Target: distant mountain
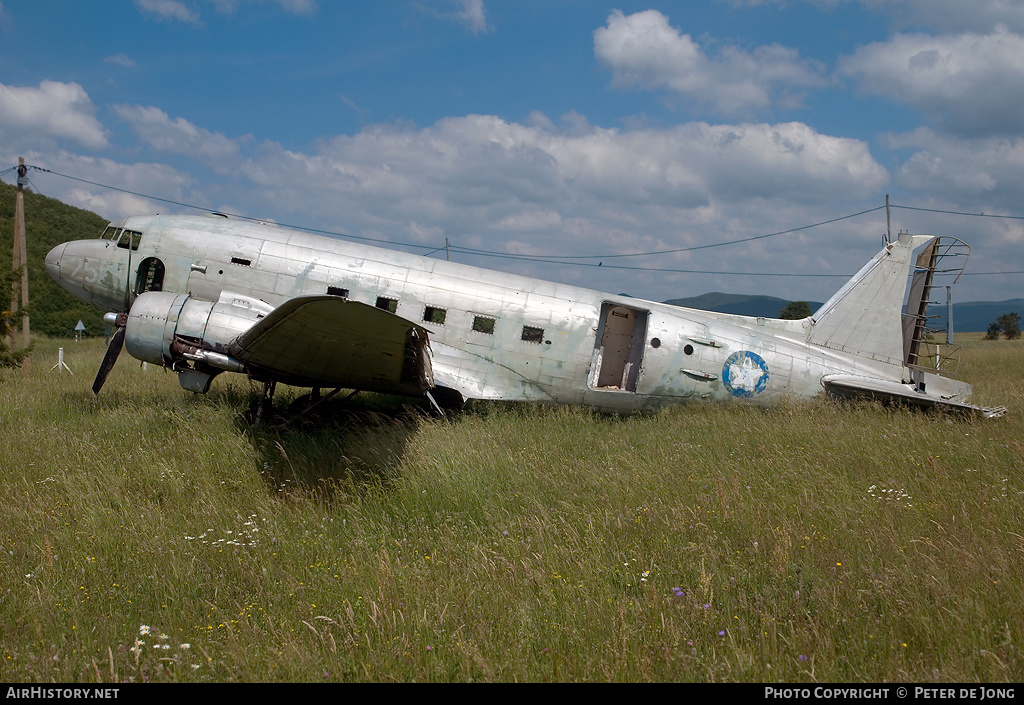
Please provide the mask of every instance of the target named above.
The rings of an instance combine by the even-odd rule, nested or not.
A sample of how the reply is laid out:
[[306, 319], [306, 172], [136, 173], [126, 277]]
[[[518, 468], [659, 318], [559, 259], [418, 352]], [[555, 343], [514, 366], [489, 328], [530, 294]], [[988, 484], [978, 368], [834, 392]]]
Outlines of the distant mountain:
[[[747, 295], [713, 292], [693, 297], [668, 300], [664, 303], [688, 308], [757, 317], [776, 318], [789, 301], [781, 298], [757, 295]], [[1024, 299], [1013, 299], [994, 303], [988, 301], [953, 303], [954, 331], [959, 332], [983, 332], [1000, 316], [1007, 313], [1016, 312], [1024, 316]], [[930, 312], [932, 316], [929, 326], [938, 329], [945, 329], [946, 307], [944, 303], [931, 305]], [[822, 302], [809, 302], [812, 313], [821, 306]]]
[[[989, 302], [985, 301], [953, 303], [953, 327], [955, 332], [982, 332], [987, 331], [989, 325], [1002, 315], [1013, 312], [1019, 313], [1024, 318], [1024, 299], [1020, 298], [997, 302]], [[930, 307], [932, 314], [937, 316], [929, 327], [945, 329], [946, 307], [944, 303], [940, 305], [934, 305]]]
[[[777, 318], [782, 309], [791, 301], [770, 296], [733, 294], [718, 292], [712, 292], [694, 297], [667, 300], [665, 304], [710, 311], [756, 317]], [[821, 302], [808, 302], [812, 312], [821, 306]]]

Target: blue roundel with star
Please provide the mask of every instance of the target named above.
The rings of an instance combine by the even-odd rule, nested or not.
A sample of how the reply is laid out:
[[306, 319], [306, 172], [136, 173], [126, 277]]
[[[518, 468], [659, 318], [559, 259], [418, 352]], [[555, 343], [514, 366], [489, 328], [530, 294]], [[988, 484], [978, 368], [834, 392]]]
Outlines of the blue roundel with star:
[[722, 379], [726, 387], [734, 397], [753, 397], [761, 393], [765, 388], [769, 380], [769, 373], [767, 365], [763, 358], [751, 351], [739, 351], [732, 354], [724, 363], [722, 374]]

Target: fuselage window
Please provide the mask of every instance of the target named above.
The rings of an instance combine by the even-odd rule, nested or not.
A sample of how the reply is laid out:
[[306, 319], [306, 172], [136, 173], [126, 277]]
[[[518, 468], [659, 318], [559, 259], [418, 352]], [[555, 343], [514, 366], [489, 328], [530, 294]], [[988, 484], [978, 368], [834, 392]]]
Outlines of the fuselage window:
[[331, 286], [327, 286], [327, 294], [333, 296], [337, 296], [345, 298], [348, 298], [349, 290], [344, 288], [337, 287]]
[[446, 309], [428, 306], [424, 310], [423, 321], [443, 325], [446, 318]]
[[398, 300], [393, 298], [383, 297], [378, 297], [376, 301], [376, 307], [387, 311], [391, 313], [397, 313], [397, 308]]
[[237, 257], [232, 257], [231, 260], [232, 263], [244, 266], [251, 266], [251, 260]]
[[522, 340], [528, 342], [535, 343], [539, 343], [543, 342], [544, 330], [536, 327], [524, 326], [522, 332]]
[[472, 330], [478, 332], [490, 335], [493, 335], [494, 331], [495, 321], [497, 319], [483, 316], [475, 316], [472, 325]]

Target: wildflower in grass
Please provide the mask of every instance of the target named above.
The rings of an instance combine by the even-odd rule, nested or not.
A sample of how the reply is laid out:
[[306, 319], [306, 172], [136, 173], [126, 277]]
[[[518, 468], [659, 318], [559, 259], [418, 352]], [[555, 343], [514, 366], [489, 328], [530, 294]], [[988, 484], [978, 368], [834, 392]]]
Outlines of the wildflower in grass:
[[139, 629], [139, 634], [142, 635], [146, 635], [150, 634], [151, 629], [149, 625], [142, 624]]
[[718, 633], [719, 638], [720, 637], [724, 637], [726, 635], [726, 631], [725, 630], [720, 630]]
[[798, 656], [798, 660], [802, 662], [807, 662], [809, 658], [805, 655], [802, 654]]

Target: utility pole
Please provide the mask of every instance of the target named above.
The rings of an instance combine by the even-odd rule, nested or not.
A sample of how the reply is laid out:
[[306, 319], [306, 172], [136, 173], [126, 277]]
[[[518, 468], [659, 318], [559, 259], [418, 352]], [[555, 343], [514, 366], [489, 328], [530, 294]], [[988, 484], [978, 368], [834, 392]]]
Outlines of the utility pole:
[[886, 244], [890, 244], [892, 240], [891, 229], [891, 215], [889, 199], [889, 194], [886, 194], [886, 206], [887, 228]]
[[[11, 350], [16, 352], [18, 345], [17, 336], [18, 314], [19, 308], [23, 310], [21, 315], [22, 347], [28, 349], [30, 342], [30, 331], [28, 311], [29, 296], [26, 235], [24, 217], [24, 185], [27, 181], [27, 169], [24, 164], [24, 158], [19, 156], [18, 176], [15, 209], [12, 266], [15, 275], [21, 270], [20, 292], [16, 278], [12, 283], [11, 316]], [[28, 374], [30, 370], [30, 359], [26, 356], [22, 363], [23, 374]]]

